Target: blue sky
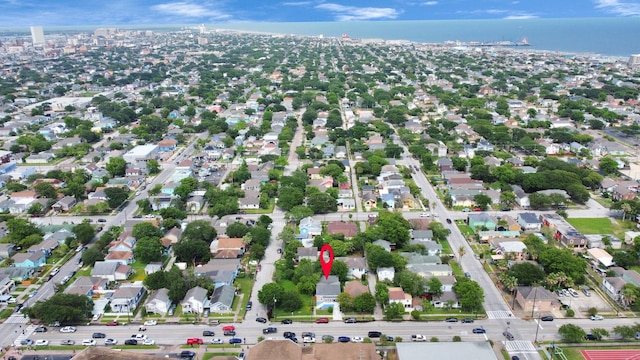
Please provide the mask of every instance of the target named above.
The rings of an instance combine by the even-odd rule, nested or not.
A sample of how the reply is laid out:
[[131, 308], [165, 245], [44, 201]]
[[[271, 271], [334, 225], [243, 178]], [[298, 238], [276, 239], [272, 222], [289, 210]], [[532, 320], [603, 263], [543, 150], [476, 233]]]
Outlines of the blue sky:
[[284, 22], [339, 21], [412, 20], [483, 19], [567, 18], [640, 16], [640, 0], [282, 0], [79, 0], [0, 0], [0, 27], [8, 27], [38, 25], [48, 26], [104, 25], [185, 24], [239, 22]]

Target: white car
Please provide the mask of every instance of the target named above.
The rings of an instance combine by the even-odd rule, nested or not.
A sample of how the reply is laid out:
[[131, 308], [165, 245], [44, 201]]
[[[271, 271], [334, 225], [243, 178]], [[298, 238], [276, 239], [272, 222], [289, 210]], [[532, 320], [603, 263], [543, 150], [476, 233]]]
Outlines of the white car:
[[117, 345], [118, 341], [115, 339], [109, 338], [105, 340], [105, 345]]
[[145, 339], [144, 339], [142, 344], [145, 345], [155, 345], [155, 340], [147, 338]]
[[314, 337], [312, 337], [306, 336], [308, 337], [303, 337], [303, 343], [314, 343], [316, 342]]
[[217, 338], [213, 338], [211, 341], [212, 344], [224, 344], [224, 343], [223, 339]]
[[358, 336], [355, 336], [351, 338], [351, 341], [355, 343], [361, 343], [363, 342], [363, 338]]
[[96, 340], [94, 339], [86, 339], [82, 340], [82, 345], [85, 346], [95, 346], [96, 344]]
[[40, 339], [42, 340], [37, 340], [35, 343], [36, 346], [47, 346], [49, 345], [49, 341], [47, 340]]
[[425, 218], [430, 216], [430, 214], [428, 213], [422, 213], [419, 215], [421, 218]]
[[65, 326], [60, 329], [60, 332], [65, 333], [73, 333], [77, 331], [76, 327], [70, 326]]
[[96, 321], [99, 320], [100, 316], [101, 318], [101, 314], [95, 314], [94, 316], [93, 314], [92, 321]]
[[155, 320], [149, 320], [145, 321], [143, 325], [146, 326], [153, 326], [157, 325], [157, 321]]
[[141, 333], [133, 335], [130, 337], [137, 340], [143, 340], [147, 339], [147, 336], [143, 334], [139, 334]]
[[593, 315], [589, 318], [594, 321], [599, 320], [604, 320], [603, 316], [599, 315]]

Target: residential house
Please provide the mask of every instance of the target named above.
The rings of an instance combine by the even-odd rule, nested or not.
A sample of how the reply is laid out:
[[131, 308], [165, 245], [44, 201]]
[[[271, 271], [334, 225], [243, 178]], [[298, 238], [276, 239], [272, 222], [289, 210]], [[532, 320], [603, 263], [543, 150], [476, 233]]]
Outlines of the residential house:
[[626, 282], [622, 277], [603, 277], [602, 287], [606, 290], [604, 291], [614, 300], [619, 302], [622, 298], [622, 290]]
[[538, 313], [543, 312], [547, 313], [559, 310], [560, 304], [553, 293], [541, 286], [532, 287], [530, 286], [519, 286], [516, 291], [516, 301], [523, 311], [528, 312], [537, 311]]
[[442, 309], [443, 308], [460, 308], [459, 300], [456, 295], [454, 291], [443, 291], [442, 295], [438, 296], [434, 296], [431, 301], [432, 305], [436, 308]]
[[346, 212], [355, 210], [356, 208], [355, 198], [340, 198], [336, 200], [337, 210], [342, 212]]
[[372, 245], [376, 245], [381, 247], [388, 252], [391, 252], [392, 248], [392, 244], [389, 241], [385, 240], [379, 239], [372, 242]]
[[246, 246], [242, 238], [237, 238], [219, 237], [217, 243], [217, 254], [224, 253], [232, 255], [224, 258], [236, 258], [240, 257], [244, 254], [246, 250]]
[[296, 260], [298, 262], [304, 259], [311, 260], [309, 261], [315, 262], [319, 257], [319, 252], [317, 247], [298, 247], [297, 249]]
[[245, 191], [245, 196], [238, 199], [238, 207], [241, 209], [260, 209], [260, 193], [257, 191]]
[[491, 230], [495, 229], [496, 225], [496, 219], [487, 213], [483, 212], [479, 213], [469, 214], [467, 218], [467, 223], [471, 230], [475, 232], [485, 228]]
[[14, 255], [17, 251], [16, 249], [16, 245], [12, 243], [0, 243], [0, 257], [1, 259], [5, 259], [10, 257]]
[[521, 226], [516, 219], [508, 215], [504, 215], [497, 223], [497, 227], [495, 228], [499, 231], [511, 231], [518, 232], [521, 230]]
[[597, 248], [591, 248], [586, 251], [586, 253], [589, 257], [594, 265], [598, 267], [602, 267], [607, 268], [613, 265], [613, 257], [606, 250]]
[[339, 257], [335, 259], [346, 263], [349, 270], [349, 277], [355, 279], [361, 279], [363, 275], [365, 275], [368, 273], [367, 268], [366, 261], [364, 257]]
[[494, 238], [490, 241], [492, 246], [495, 250], [497, 255], [501, 255], [512, 254], [512, 259], [514, 260], [521, 261], [525, 259], [527, 247], [523, 242], [517, 239], [501, 238]]
[[354, 281], [349, 281], [345, 283], [344, 290], [344, 292], [350, 295], [354, 298], [363, 294], [368, 293], [369, 293], [369, 290], [367, 286], [362, 284], [359, 280], [352, 280]]
[[337, 298], [341, 291], [341, 285], [339, 280], [337, 276], [331, 275], [326, 279], [323, 275], [318, 282], [316, 288], [316, 309], [322, 309], [334, 306], [334, 304], [337, 300]]
[[512, 189], [513, 192], [516, 197], [516, 201], [520, 207], [525, 209], [530, 207], [529, 195], [519, 186], [517, 185], [511, 185]]
[[58, 240], [50, 237], [46, 240], [44, 240], [37, 244], [33, 245], [27, 249], [27, 253], [33, 253], [40, 252], [44, 253], [47, 259], [51, 254], [60, 244]]
[[14, 267], [29, 268], [37, 268], [43, 266], [46, 262], [46, 253], [39, 251], [31, 253], [18, 253], [12, 256]]
[[377, 198], [375, 194], [368, 192], [370, 193], [367, 193], [363, 194], [363, 202], [366, 210], [369, 211], [372, 209], [377, 207]]
[[523, 231], [536, 231], [534, 232], [540, 231], [542, 226], [542, 222], [538, 218], [535, 213], [526, 212], [524, 213], [518, 213], [517, 221]]
[[209, 303], [207, 297], [207, 290], [201, 287], [197, 286], [187, 291], [185, 296], [181, 303], [183, 313], [202, 314], [205, 308]]
[[16, 284], [15, 280], [11, 279], [11, 277], [7, 275], [1, 275], [0, 278], [0, 296], [10, 296], [11, 292], [16, 288]]
[[301, 219], [298, 227], [299, 231], [303, 238], [309, 239], [322, 233], [322, 228], [321, 223], [311, 217], [307, 217], [302, 219]]
[[97, 277], [84, 276], [80, 276], [75, 279], [75, 281], [68, 286], [64, 291], [65, 294], [70, 294], [87, 296], [88, 298], [92, 298], [94, 294], [104, 293], [108, 289], [109, 281], [103, 278]]
[[210, 311], [218, 313], [228, 313], [232, 311], [232, 306], [235, 295], [235, 290], [233, 286], [227, 285], [222, 286], [218, 287], [213, 291], [210, 302]]
[[409, 312], [413, 311], [412, 304], [412, 298], [410, 294], [404, 292], [402, 288], [398, 287], [390, 287], [388, 289], [389, 303], [396, 303], [401, 304], [405, 308], [405, 312]]
[[99, 277], [107, 280], [111, 282], [118, 280], [125, 280], [132, 274], [132, 270], [130, 266], [124, 265], [117, 262], [97, 261], [94, 266], [91, 272], [91, 277]]
[[166, 139], [158, 142], [158, 151], [161, 152], [171, 152], [175, 150], [177, 145], [177, 140], [170, 139]]
[[344, 235], [347, 239], [351, 238], [358, 234], [358, 228], [356, 223], [352, 222], [333, 221], [327, 224], [327, 234], [332, 235], [336, 234], [340, 234]]
[[146, 291], [145, 287], [139, 284], [122, 284], [113, 294], [110, 301], [112, 312], [129, 312], [133, 313], [138, 306]]
[[152, 292], [148, 298], [145, 305], [145, 309], [148, 314], [158, 314], [163, 316], [166, 315], [172, 303], [168, 295], [168, 288], [162, 288]]
[[553, 231], [553, 239], [557, 240], [567, 247], [576, 251], [584, 250], [586, 247], [588, 242], [586, 237], [578, 231], [563, 218], [559, 215], [554, 213], [544, 213], [539, 216], [543, 226], [547, 227]]
[[145, 266], [144, 271], [145, 275], [147, 275], [161, 271], [162, 271], [163, 264], [161, 263], [150, 263]]
[[378, 281], [383, 281], [387, 280], [389, 281], [393, 281], [395, 274], [395, 269], [392, 267], [382, 267], [377, 269], [377, 273]]

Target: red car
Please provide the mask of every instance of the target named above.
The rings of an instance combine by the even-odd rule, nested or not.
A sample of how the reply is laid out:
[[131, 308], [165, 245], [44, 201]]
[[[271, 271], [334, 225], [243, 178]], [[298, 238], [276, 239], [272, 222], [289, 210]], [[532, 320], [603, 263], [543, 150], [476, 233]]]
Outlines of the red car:
[[117, 326], [120, 324], [116, 321], [110, 321], [112, 322], [108, 322], [107, 321], [106, 326]]
[[203, 344], [203, 339], [199, 338], [188, 338], [187, 341], [187, 345], [199, 345]]
[[223, 326], [222, 329], [224, 331], [231, 331], [235, 330], [235, 327], [232, 325], [226, 325], [228, 326]]
[[321, 318], [319, 318], [314, 322], [319, 323], [329, 323], [329, 319], [325, 317]]

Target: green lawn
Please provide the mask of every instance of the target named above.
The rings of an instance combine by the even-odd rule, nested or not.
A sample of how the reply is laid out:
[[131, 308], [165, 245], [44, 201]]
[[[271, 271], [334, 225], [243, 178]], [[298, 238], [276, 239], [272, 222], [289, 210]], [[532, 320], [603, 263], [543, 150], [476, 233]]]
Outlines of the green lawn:
[[449, 242], [446, 240], [444, 240], [439, 242], [442, 247], [442, 254], [451, 254], [453, 253], [450, 246]]
[[[303, 307], [297, 311], [292, 312], [294, 313], [279, 310], [276, 305], [276, 316], [278, 317], [297, 316], [302, 315], [307, 316], [312, 314], [312, 307], [315, 305], [311, 296], [306, 294], [300, 294], [301, 299], [303, 304]], [[291, 281], [287, 280], [284, 280], [279, 282], [283, 287], [286, 291], [295, 289], [296, 285]]]
[[217, 353], [205, 353], [202, 358], [203, 360], [207, 360], [215, 357], [219, 357], [226, 356], [224, 357], [231, 356], [236, 356], [236, 357], [240, 354], [237, 352], [221, 352]]
[[584, 234], [614, 234], [614, 225], [609, 218], [568, 218], [567, 221], [572, 225], [579, 231]]
[[[252, 289], [254, 283], [254, 279], [246, 276], [244, 277], [237, 277], [235, 280], [234, 285], [240, 288], [240, 294], [244, 294], [243, 295], [242, 303], [238, 305], [241, 306], [239, 316], [241, 319], [246, 311], [246, 305], [249, 300]], [[233, 309], [236, 310], [236, 305], [239, 297], [234, 297]]]

